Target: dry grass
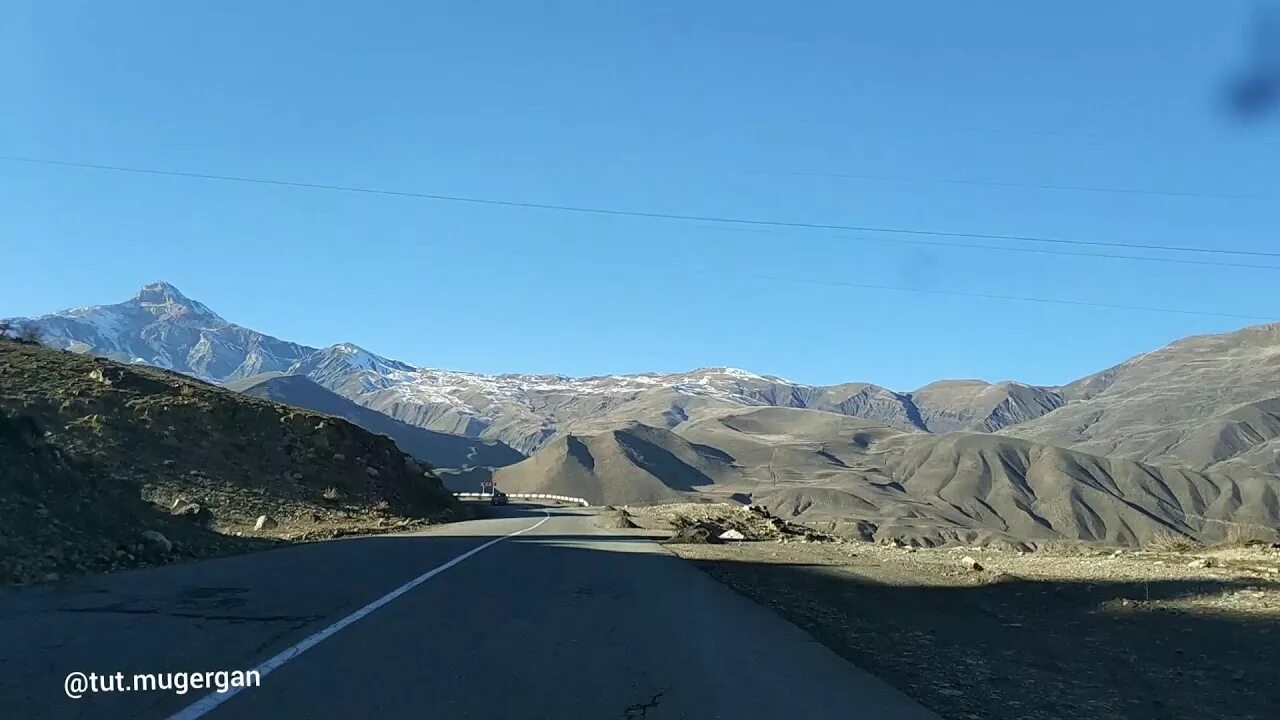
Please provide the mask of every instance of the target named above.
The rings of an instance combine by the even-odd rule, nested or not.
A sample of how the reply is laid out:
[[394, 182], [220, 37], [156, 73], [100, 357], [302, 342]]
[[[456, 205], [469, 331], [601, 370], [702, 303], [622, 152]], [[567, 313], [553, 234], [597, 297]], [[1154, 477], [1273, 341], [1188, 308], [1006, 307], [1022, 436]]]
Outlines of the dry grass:
[[1228, 527], [1226, 537], [1214, 547], [1227, 548], [1243, 548], [1269, 544], [1275, 540], [1277, 534], [1262, 527], [1251, 525], [1233, 524]]
[[1084, 543], [1077, 540], [1046, 540], [1044, 541], [1036, 541], [1035, 546], [1037, 551], [1046, 554], [1069, 556], [1075, 556], [1087, 554], [1092, 550]]
[[1145, 549], [1157, 552], [1164, 552], [1175, 553], [1190, 552], [1202, 547], [1189, 537], [1167, 531], [1163, 531], [1154, 534], [1143, 546]]

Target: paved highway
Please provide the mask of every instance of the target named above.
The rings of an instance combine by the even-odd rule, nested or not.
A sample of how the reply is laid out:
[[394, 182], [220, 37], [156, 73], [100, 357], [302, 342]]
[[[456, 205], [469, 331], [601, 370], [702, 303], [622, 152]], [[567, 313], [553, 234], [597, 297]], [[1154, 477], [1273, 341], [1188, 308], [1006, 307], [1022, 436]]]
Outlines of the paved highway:
[[[858, 670], [770, 611], [736, 594], [657, 546], [644, 531], [597, 530], [588, 509], [510, 507], [487, 519], [444, 526], [422, 534], [350, 539], [296, 546], [250, 555], [94, 577], [0, 594], [0, 716], [41, 718], [336, 718], [534, 718], [563, 719], [766, 718], [937, 718], [886, 684]], [[63, 692], [64, 677], [74, 671], [97, 674], [255, 669], [267, 669], [259, 687], [233, 693], [113, 692], [68, 699]]]

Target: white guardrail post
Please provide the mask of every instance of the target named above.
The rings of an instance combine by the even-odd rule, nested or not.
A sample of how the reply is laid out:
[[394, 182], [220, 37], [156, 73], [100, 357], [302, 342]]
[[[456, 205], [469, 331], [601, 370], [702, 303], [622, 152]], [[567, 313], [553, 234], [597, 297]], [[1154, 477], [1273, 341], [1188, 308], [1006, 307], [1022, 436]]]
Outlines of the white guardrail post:
[[[508, 497], [512, 498], [533, 499], [548, 499], [560, 502], [571, 503], [587, 507], [591, 506], [589, 502], [582, 498], [550, 494], [534, 493], [508, 493]], [[480, 499], [493, 497], [489, 493], [469, 492], [454, 492], [453, 495], [459, 498], [475, 498]]]

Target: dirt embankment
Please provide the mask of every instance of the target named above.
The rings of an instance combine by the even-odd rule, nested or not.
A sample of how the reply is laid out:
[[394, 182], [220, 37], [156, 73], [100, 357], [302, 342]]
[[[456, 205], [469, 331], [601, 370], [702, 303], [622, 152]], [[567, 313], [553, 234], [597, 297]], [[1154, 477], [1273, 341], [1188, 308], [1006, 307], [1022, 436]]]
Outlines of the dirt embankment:
[[369, 433], [344, 420], [240, 395], [178, 374], [9, 341], [0, 341], [0, 582], [39, 582], [77, 573], [139, 566], [251, 549], [275, 542], [400, 529], [451, 518], [462, 510], [432, 472], [401, 453], [390, 439]]
[[[1063, 543], [1032, 552], [963, 547], [929, 549], [850, 541], [818, 542], [780, 537], [762, 541], [668, 545], [669, 549], [746, 596], [772, 608], [857, 665], [876, 674], [949, 719], [1036, 720], [1120, 719], [1157, 720], [1267, 720], [1280, 717], [1280, 690], [1273, 675], [1280, 664], [1280, 548], [1243, 539], [1211, 548], [1167, 547], [1120, 551]], [[650, 529], [680, 526], [681, 506], [631, 509], [635, 522]], [[695, 505], [693, 521], [737, 522], [745, 513], [737, 507]]]
[[719, 503], [672, 503], [660, 505], [641, 506], [626, 509], [626, 513], [641, 516], [644, 527], [653, 528], [672, 529], [675, 533], [669, 542], [679, 544], [716, 544], [725, 542], [770, 540], [784, 542], [836, 542], [836, 537], [774, 516], [765, 508], [753, 505], [742, 506]]

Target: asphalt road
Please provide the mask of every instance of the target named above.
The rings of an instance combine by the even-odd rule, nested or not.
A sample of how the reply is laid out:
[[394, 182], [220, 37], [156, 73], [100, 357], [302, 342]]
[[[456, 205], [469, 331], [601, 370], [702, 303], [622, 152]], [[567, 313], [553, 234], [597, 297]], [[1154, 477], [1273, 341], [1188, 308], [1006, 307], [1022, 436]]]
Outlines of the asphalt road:
[[[0, 717], [45, 718], [352, 718], [646, 718], [878, 718], [937, 718], [881, 681], [855, 668], [778, 616], [733, 592], [653, 543], [644, 531], [597, 530], [589, 510], [511, 507], [490, 519], [454, 524], [416, 535], [345, 539], [222, 559], [94, 577], [0, 594]], [[152, 691], [97, 693], [73, 701], [64, 695], [63, 680], [72, 671], [98, 674], [252, 669], [275, 657], [260, 686], [235, 694]], [[485, 546], [433, 575], [430, 571]]]

